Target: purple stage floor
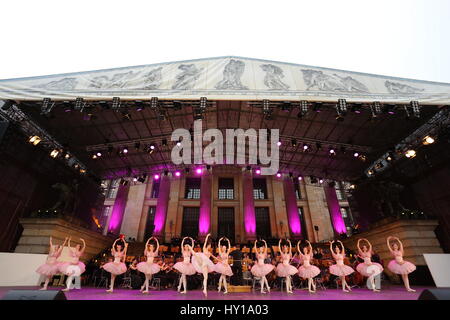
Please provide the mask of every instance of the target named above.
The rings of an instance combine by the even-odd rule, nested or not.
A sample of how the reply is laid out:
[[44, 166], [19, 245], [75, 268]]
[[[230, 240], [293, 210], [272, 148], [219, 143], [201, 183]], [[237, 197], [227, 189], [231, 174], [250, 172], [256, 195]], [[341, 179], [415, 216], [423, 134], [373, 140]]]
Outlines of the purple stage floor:
[[[137, 290], [121, 289], [117, 289], [112, 293], [106, 293], [104, 289], [100, 288], [86, 287], [80, 290], [74, 290], [65, 293], [68, 300], [206, 300], [204, 299], [213, 300], [417, 300], [421, 292], [428, 288], [422, 287], [414, 287], [417, 291], [413, 293], [406, 292], [403, 286], [391, 286], [384, 288], [380, 293], [374, 293], [366, 289], [355, 289], [350, 293], [346, 293], [336, 289], [318, 290], [316, 294], [311, 294], [306, 290], [295, 290], [293, 294], [277, 291], [273, 291], [269, 294], [262, 294], [258, 291], [251, 293], [233, 293], [225, 294], [214, 291], [208, 291], [208, 296], [206, 299], [201, 290], [188, 291], [188, 294], [181, 294], [173, 290], [150, 291], [150, 294], [142, 294]], [[0, 299], [4, 296], [7, 291], [14, 289], [20, 290], [31, 289], [37, 289], [37, 287], [0, 287]], [[55, 288], [50, 289], [55, 291]]]

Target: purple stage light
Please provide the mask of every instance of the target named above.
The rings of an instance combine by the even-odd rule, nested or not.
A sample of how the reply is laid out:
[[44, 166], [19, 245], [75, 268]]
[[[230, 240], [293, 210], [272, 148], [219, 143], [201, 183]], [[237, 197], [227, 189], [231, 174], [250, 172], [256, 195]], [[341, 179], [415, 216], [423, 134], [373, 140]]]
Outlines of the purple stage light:
[[261, 174], [261, 170], [259, 169], [258, 169], [254, 172], [259, 175]]
[[200, 175], [201, 173], [202, 175], [202, 168], [197, 168], [196, 171], [196, 173]]
[[160, 177], [160, 175], [159, 174], [155, 174], [154, 176], [154, 180], [158, 180]]
[[180, 171], [176, 171], [175, 174], [176, 177], [180, 177], [181, 176], [181, 172]]
[[281, 177], [281, 173], [277, 173], [276, 176], [276, 177], [280, 178]]
[[277, 146], [281, 146], [282, 142], [281, 144], [281, 141], [278, 141], [277, 144]]

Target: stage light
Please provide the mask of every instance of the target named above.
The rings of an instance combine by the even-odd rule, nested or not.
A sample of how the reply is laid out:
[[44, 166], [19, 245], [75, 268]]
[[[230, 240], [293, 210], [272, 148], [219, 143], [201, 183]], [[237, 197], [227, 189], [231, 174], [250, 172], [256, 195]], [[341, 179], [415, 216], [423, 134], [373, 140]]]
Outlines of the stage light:
[[137, 100], [136, 102], [135, 100], [136, 111], [140, 112], [144, 110], [145, 108], [145, 102], [141, 100]]
[[155, 180], [159, 180], [160, 176], [159, 174], [154, 174], [153, 179]]
[[64, 156], [64, 158], [68, 160], [69, 158], [70, 160], [71, 156], [67, 151]]
[[44, 98], [43, 101], [41, 108], [41, 115], [48, 116], [52, 110], [55, 104], [55, 102], [52, 102], [50, 98]]
[[298, 114], [297, 115], [298, 118], [302, 118], [303, 117], [307, 114], [308, 110], [308, 102], [303, 100], [301, 101], [300, 102], [300, 110]]
[[153, 143], [149, 145], [150, 150], [154, 150], [156, 147]]
[[30, 141], [28, 142], [36, 146], [37, 145], [42, 141], [40, 137], [36, 135], [32, 136], [31, 136], [28, 141]]
[[336, 106], [336, 111], [338, 115], [339, 116], [335, 119], [342, 118], [346, 115], [347, 111], [347, 103], [345, 99], [338, 99], [338, 102]]
[[381, 162], [379, 162], [375, 165], [375, 169], [379, 170], [380, 169], [384, 167], [384, 164]]
[[376, 118], [378, 115], [382, 113], [381, 105], [380, 102], [374, 102], [372, 103], [374, 104], [370, 105], [371, 113], [372, 118]]
[[320, 178], [319, 181], [320, 184], [323, 184], [324, 180], [323, 178]]
[[177, 177], [180, 177], [181, 176], [181, 172], [179, 171], [175, 171], [174, 175]]
[[389, 104], [385, 106], [385, 111], [387, 114], [394, 115], [395, 113], [396, 105], [392, 104]]
[[81, 168], [79, 171], [81, 174], [85, 174], [86, 173], [86, 169]]
[[336, 152], [334, 148], [332, 146], [329, 151], [329, 155], [331, 156], [335, 156], [336, 154]]
[[118, 111], [121, 105], [120, 98], [118, 97], [113, 97], [112, 102], [112, 107], [111, 105], [112, 110], [114, 110]]
[[356, 158], [360, 157], [359, 156], [359, 153], [358, 152], [354, 152], [353, 156]]
[[277, 173], [276, 176], [278, 178], [282, 177], [281, 176], [281, 173]]
[[386, 161], [390, 162], [391, 161], [393, 160], [393, 153], [391, 152], [390, 151], [386, 157]]
[[281, 144], [281, 141], [278, 141], [277, 144], [277, 146], [281, 146], [282, 142]]
[[196, 171], [196, 173], [200, 175], [201, 173], [202, 175], [202, 168], [197, 168]]
[[180, 140], [176, 142], [176, 146], [180, 147], [181, 145], [181, 141]]
[[91, 158], [95, 160], [96, 159], [98, 158], [96, 154], [93, 154]]
[[313, 105], [313, 111], [317, 112], [321, 112], [322, 110], [321, 111], [322, 106], [322, 102], [315, 102]]
[[133, 178], [133, 182], [137, 182], [138, 181], [138, 177], [136, 176], [134, 177]]
[[269, 104], [269, 100], [265, 99], [262, 102], [263, 107], [263, 111], [264, 117], [266, 120], [272, 120], [272, 114], [273, 110], [271, 109]]
[[365, 155], [361, 154], [359, 157], [360, 160], [364, 162], [365, 160], [366, 162], [367, 158]]
[[255, 173], [258, 175], [262, 174], [261, 173], [261, 170], [260, 169], [256, 169]]
[[291, 145], [292, 147], [296, 147], [297, 145], [297, 140], [296, 139], [292, 139], [291, 141]]
[[128, 153], [128, 149], [129, 148], [125, 147], [122, 149], [122, 153], [127, 154]]
[[354, 113], [359, 114], [361, 113], [362, 105], [363, 104], [357, 103], [353, 104], [351, 107], [351, 111]]
[[410, 149], [405, 152], [405, 156], [408, 158], [414, 158], [416, 155], [416, 151], [412, 149]]
[[306, 152], [310, 150], [310, 146], [309, 145], [305, 143], [303, 146], [303, 151]]
[[303, 179], [302, 176], [298, 176], [298, 180], [301, 181]]
[[56, 149], [54, 149], [50, 152], [50, 156], [53, 158], [55, 158], [59, 155], [60, 151]]
[[436, 140], [432, 137], [427, 135], [427, 136], [423, 138], [423, 142], [422, 140], [423, 145], [429, 145], [434, 143], [435, 141]]
[[352, 184], [348, 187], [353, 190], [356, 188], [356, 185], [354, 184]]
[[368, 175], [373, 175], [374, 174], [374, 170], [373, 169], [369, 169], [371, 170], [368, 170], [367, 174], [368, 172]]
[[420, 118], [420, 106], [418, 101], [411, 101], [410, 104], [411, 107], [413, 112], [414, 117], [419, 118]]

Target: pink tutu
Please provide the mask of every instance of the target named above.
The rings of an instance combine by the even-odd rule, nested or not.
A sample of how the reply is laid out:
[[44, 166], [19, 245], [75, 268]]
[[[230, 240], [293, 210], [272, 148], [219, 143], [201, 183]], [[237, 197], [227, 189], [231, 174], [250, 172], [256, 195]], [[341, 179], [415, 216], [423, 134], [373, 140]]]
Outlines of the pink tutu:
[[284, 263], [279, 263], [276, 268], [275, 271], [277, 276], [280, 277], [286, 277], [291, 276], [297, 273], [297, 269], [293, 266], [289, 264], [288, 265], [282, 264]]
[[103, 269], [110, 273], [114, 275], [119, 275], [125, 273], [127, 270], [126, 264], [122, 262], [118, 263], [112, 262], [110, 262], [103, 265]]
[[197, 272], [192, 264], [193, 263], [180, 262], [178, 262], [172, 267], [181, 273], [184, 274], [189, 275], [193, 275]]
[[59, 268], [60, 272], [66, 275], [80, 275], [85, 272], [85, 264], [81, 262], [79, 262], [76, 264], [69, 263], [65, 262], [67, 263], [61, 263], [59, 266]]
[[160, 267], [158, 264], [154, 263], [140, 262], [136, 266], [139, 271], [145, 274], [150, 275], [158, 273], [160, 271]]
[[228, 276], [232, 276], [233, 274], [233, 273], [230, 266], [227, 264], [219, 262], [220, 263], [215, 264], [215, 272]]
[[373, 264], [369, 265], [365, 263], [359, 263], [356, 268], [357, 271], [361, 274], [366, 277], [370, 277], [372, 274], [367, 271], [367, 268], [371, 266], [374, 265], [378, 267], [379, 268], [379, 272], [374, 274], [378, 274], [382, 272], [383, 270], [383, 269], [382, 265], [378, 263], [373, 262], [371, 263]]
[[410, 262], [406, 261], [405, 260], [403, 264], [399, 264], [396, 260], [391, 260], [388, 265], [388, 269], [392, 272], [396, 274], [408, 274], [416, 270], [416, 266]]
[[350, 266], [344, 265], [339, 265], [335, 264], [329, 267], [329, 269], [330, 273], [336, 276], [342, 277], [340, 276], [346, 276], [351, 274], [355, 271]]
[[304, 279], [313, 278], [320, 274], [320, 269], [314, 265], [304, 266], [303, 265], [298, 268], [298, 273], [300, 277]]
[[255, 264], [250, 270], [252, 274], [256, 277], [263, 277], [270, 273], [275, 267], [274, 265], [270, 264], [265, 264], [259, 265], [261, 264]]
[[203, 271], [203, 266], [207, 266], [208, 272], [214, 272], [215, 270], [215, 266], [213, 262], [203, 253], [199, 253], [194, 253], [191, 260], [193, 265], [195, 269], [198, 273], [202, 273]]
[[48, 264], [50, 263], [46, 263], [38, 267], [36, 271], [38, 273], [45, 276], [50, 277], [58, 273], [60, 273], [60, 263], [54, 262], [56, 263]]

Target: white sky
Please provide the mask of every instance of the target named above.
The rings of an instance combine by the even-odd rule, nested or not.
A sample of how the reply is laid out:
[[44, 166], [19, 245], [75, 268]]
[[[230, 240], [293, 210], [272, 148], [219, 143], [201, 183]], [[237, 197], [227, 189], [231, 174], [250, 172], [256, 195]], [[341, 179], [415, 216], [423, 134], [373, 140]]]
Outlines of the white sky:
[[117, 1], [80, 0], [76, 1], [46, 0], [32, 1], [16, 0], [10, 1], [2, 0], [0, 4], [0, 79], [81, 71], [190, 59], [229, 55], [266, 59], [347, 70], [434, 81], [450, 82], [450, 0], [431, 0], [323, 1], [269, 1], [231, 0], [139, 1], [135, 0]]

